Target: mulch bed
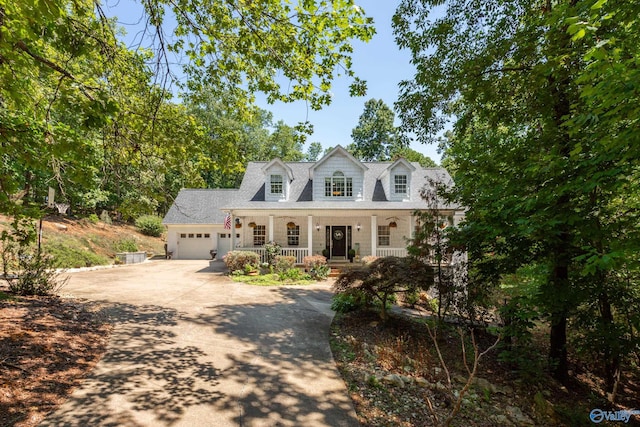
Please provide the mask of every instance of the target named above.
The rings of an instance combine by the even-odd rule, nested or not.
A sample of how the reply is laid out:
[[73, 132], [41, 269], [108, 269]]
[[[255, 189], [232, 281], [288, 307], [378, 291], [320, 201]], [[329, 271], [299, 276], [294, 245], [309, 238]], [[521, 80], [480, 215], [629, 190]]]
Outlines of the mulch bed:
[[42, 297], [12, 295], [0, 289], [0, 426], [16, 426], [25, 427], [36, 426], [46, 415], [66, 400], [71, 393], [94, 367], [106, 349], [111, 328], [99, 309], [84, 301], [50, 296]]

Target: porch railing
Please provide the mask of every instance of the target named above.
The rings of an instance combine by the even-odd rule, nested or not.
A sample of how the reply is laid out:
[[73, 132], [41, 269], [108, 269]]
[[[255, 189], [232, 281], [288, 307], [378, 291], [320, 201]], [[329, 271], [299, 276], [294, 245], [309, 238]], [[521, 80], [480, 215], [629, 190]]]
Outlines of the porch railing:
[[393, 256], [400, 257], [405, 257], [409, 254], [406, 248], [377, 248], [376, 251], [376, 256], [381, 257]]
[[[308, 248], [285, 248], [281, 248], [280, 255], [287, 256], [293, 256], [296, 260], [296, 264], [303, 264], [304, 257], [308, 255]], [[253, 252], [257, 253], [260, 257], [260, 262], [263, 263], [267, 261], [265, 249], [260, 247], [247, 247], [245, 248], [238, 248], [235, 250]]]
[[306, 248], [281, 248], [281, 255], [286, 256], [290, 256], [295, 257], [296, 261], [296, 264], [303, 264], [303, 260], [308, 254], [308, 249]]

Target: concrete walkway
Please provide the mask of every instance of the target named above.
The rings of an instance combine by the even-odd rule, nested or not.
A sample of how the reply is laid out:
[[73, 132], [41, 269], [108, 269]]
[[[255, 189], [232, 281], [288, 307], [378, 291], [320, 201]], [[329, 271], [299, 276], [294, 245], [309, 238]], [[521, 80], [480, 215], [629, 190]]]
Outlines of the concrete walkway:
[[90, 376], [63, 406], [44, 420], [43, 426], [357, 426], [358, 422], [344, 383], [336, 369], [328, 344], [330, 322], [333, 314], [329, 308], [331, 295], [328, 284], [299, 287], [260, 287], [234, 283], [220, 272], [223, 268], [210, 269], [207, 261], [159, 260], [131, 266], [70, 274], [70, 281], [61, 293], [92, 300], [105, 305], [116, 325], [107, 351]]

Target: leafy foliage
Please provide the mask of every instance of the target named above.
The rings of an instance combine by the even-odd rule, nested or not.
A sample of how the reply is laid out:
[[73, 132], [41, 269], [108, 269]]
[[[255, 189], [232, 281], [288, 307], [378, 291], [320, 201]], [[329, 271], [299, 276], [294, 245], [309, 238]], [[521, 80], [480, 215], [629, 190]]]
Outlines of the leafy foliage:
[[69, 245], [68, 243], [54, 242], [50, 242], [46, 247], [47, 254], [51, 256], [55, 261], [56, 265], [62, 268], [75, 268], [90, 267], [100, 265], [108, 265], [112, 263], [112, 260], [104, 256], [98, 255], [85, 247], [81, 247], [77, 245]]
[[268, 242], [264, 245], [266, 262], [272, 267], [275, 267], [277, 261], [277, 257], [278, 257], [281, 251], [281, 246], [274, 242]]
[[[138, 246], [135, 239], [129, 237], [127, 238], [123, 238], [119, 240], [115, 243], [113, 248], [115, 252], [134, 252], [138, 251]], [[157, 235], [153, 237], [158, 237]]]
[[144, 215], [136, 219], [135, 224], [142, 234], [154, 237], [160, 237], [165, 229], [162, 223], [162, 218], [155, 215]]
[[[444, 145], [449, 163], [455, 167], [455, 199], [469, 208], [459, 242], [466, 245], [470, 256], [471, 282], [498, 286], [505, 274], [512, 274], [524, 265], [540, 265], [549, 273], [538, 289], [538, 305], [550, 325], [549, 365], [558, 380], [567, 381], [567, 331], [580, 335], [590, 331], [624, 339], [620, 327], [631, 320], [626, 313], [640, 309], [640, 300], [623, 289], [637, 287], [637, 254], [640, 248], [637, 220], [637, 184], [640, 157], [637, 120], [639, 91], [626, 83], [638, 77], [638, 65], [630, 59], [638, 56], [638, 5], [618, 0], [559, 1], [542, 4], [536, 1], [485, 1], [470, 8], [463, 0], [435, 1], [402, 0], [392, 23], [399, 45], [410, 50], [418, 72], [413, 80], [402, 82], [398, 106], [405, 129], [430, 142], [453, 115], [457, 119]], [[607, 372], [607, 390], [612, 393], [624, 352], [611, 341], [601, 345], [602, 364]], [[576, 313], [588, 311], [595, 322], [573, 322]], [[432, 7], [438, 7], [443, 16], [433, 19]]]
[[368, 295], [371, 301], [378, 302], [380, 307], [380, 315], [383, 320], [387, 320], [387, 305], [397, 293], [411, 292], [418, 288], [426, 290], [433, 285], [434, 275], [431, 267], [419, 259], [412, 257], [401, 258], [397, 257], [382, 257], [360, 267], [355, 267], [341, 273], [334, 285], [334, 289], [338, 294], [351, 291], [356, 289]]
[[385, 161], [390, 159], [402, 149], [408, 146], [409, 140], [394, 124], [395, 113], [385, 104], [383, 100], [371, 99], [365, 102], [364, 111], [360, 117], [358, 124], [352, 131], [353, 143], [346, 148], [357, 158], [367, 161]]
[[279, 255], [275, 257], [274, 263], [275, 271], [278, 272], [285, 272], [288, 270], [294, 269], [295, 267], [296, 258], [293, 256], [287, 256]]
[[[258, 2], [181, 1], [153, 0], [141, 4], [146, 33], [155, 33], [149, 45], [130, 50], [118, 40], [117, 18], [108, 19], [103, 4], [86, 0], [34, 2], [0, 0], [0, 140], [4, 155], [0, 173], [0, 211], [38, 216], [49, 186], [56, 190], [56, 200], [69, 204], [76, 213], [117, 212], [116, 219], [130, 220], [144, 214], [165, 212], [181, 187], [202, 187], [212, 182], [221, 187], [233, 186], [246, 159], [234, 133], [258, 114], [253, 104], [255, 91], [266, 93], [269, 101], [307, 100], [315, 110], [329, 103], [332, 80], [339, 74], [349, 77], [353, 95], [363, 95], [367, 84], [355, 76], [351, 66], [352, 41], [368, 41], [374, 34], [371, 18], [349, 1], [301, 1], [292, 3], [273, 0]], [[294, 128], [277, 122], [271, 135], [262, 141], [260, 152], [248, 147], [245, 152], [301, 159], [302, 134], [312, 126], [307, 123]], [[191, 101], [208, 95], [234, 115], [229, 123], [224, 116], [213, 125], [188, 108], [194, 103], [174, 103], [171, 83], [178, 84]], [[174, 54], [185, 59], [184, 68], [189, 84], [181, 85], [168, 57]], [[172, 34], [166, 34], [168, 20], [175, 21]], [[233, 172], [226, 181], [220, 170]]]
[[330, 266], [327, 263], [326, 257], [319, 255], [314, 255], [312, 256], [306, 256], [303, 258], [303, 262], [305, 269], [309, 274], [312, 278], [319, 279], [323, 279], [327, 278], [331, 270]]
[[371, 296], [359, 289], [350, 289], [336, 294], [332, 299], [331, 309], [339, 313], [346, 313], [363, 309], [371, 306]]
[[31, 220], [17, 217], [12, 224], [10, 230], [3, 230], [0, 237], [2, 264], [4, 279], [8, 282], [10, 291], [21, 295], [52, 295], [64, 285], [65, 281], [60, 278], [60, 273], [56, 269], [57, 265], [52, 257], [43, 253], [39, 249], [34, 247], [36, 233], [35, 226]]
[[225, 264], [230, 272], [244, 271], [245, 266], [257, 266], [260, 261], [260, 257], [257, 253], [248, 251], [230, 251], [222, 258]]

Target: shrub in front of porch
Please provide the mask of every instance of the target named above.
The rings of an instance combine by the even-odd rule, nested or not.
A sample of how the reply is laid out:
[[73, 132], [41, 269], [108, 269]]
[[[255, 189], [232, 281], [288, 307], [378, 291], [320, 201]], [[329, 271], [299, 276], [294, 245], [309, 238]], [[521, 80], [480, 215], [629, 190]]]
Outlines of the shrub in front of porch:
[[321, 255], [315, 255], [311, 256], [307, 256], [303, 258], [303, 262], [306, 270], [312, 278], [317, 279], [324, 279], [328, 277], [330, 272], [330, 267], [327, 263], [327, 258]]
[[274, 263], [275, 271], [279, 273], [293, 268], [295, 267], [296, 258], [292, 256], [287, 256], [279, 255], [274, 258]]
[[243, 272], [254, 267], [259, 265], [260, 261], [260, 257], [257, 253], [248, 251], [229, 251], [223, 258], [223, 260], [228, 269], [231, 273], [238, 271]]
[[271, 267], [276, 267], [276, 260], [280, 255], [281, 251], [281, 247], [277, 242], [270, 241], [264, 245], [266, 261]]

